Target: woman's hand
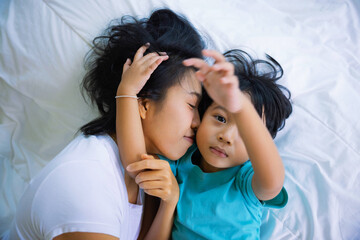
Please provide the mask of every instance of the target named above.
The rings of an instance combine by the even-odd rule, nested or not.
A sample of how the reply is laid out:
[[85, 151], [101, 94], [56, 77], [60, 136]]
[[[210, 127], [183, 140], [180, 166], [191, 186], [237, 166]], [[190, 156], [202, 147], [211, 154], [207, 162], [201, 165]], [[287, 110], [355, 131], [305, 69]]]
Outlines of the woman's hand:
[[146, 44], [139, 48], [134, 57], [133, 62], [129, 59], [127, 59], [123, 67], [123, 71], [122, 78], [117, 91], [117, 95], [134, 95], [138, 94], [152, 74], [157, 67], [162, 63], [160, 62], [167, 60], [169, 56], [164, 53], [160, 53], [164, 55], [160, 55], [155, 52], [149, 53], [144, 56], [145, 52], [150, 45], [151, 44]]
[[174, 176], [172, 172], [169, 164], [166, 160], [154, 159], [154, 157], [146, 154], [141, 155], [142, 160], [131, 164], [127, 166], [127, 171], [132, 172], [139, 172], [136, 177], [135, 180], [139, 187], [143, 189], [145, 193], [153, 196], [158, 197], [165, 203], [175, 205], [177, 204], [179, 197], [179, 189], [177, 181]]
[[216, 51], [212, 50], [203, 50], [203, 55], [205, 56], [212, 57], [215, 61], [214, 65], [210, 66], [204, 60], [195, 58], [188, 59], [183, 62], [185, 66], [194, 66], [200, 69], [196, 73], [197, 78], [202, 82], [207, 92], [212, 99], [218, 104], [222, 106], [232, 113], [239, 111], [242, 107], [241, 100], [243, 96], [242, 92], [240, 91], [238, 78], [234, 74], [234, 67], [232, 63], [226, 61], [225, 57], [221, 54]]

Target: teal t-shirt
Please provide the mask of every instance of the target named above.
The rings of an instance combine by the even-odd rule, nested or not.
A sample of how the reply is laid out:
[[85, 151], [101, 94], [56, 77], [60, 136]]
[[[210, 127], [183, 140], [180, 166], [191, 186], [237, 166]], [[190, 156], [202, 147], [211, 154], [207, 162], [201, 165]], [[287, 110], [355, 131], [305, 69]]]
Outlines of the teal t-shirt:
[[[250, 184], [254, 173], [250, 160], [240, 166], [237, 166], [213, 173], [205, 173], [196, 165], [192, 163], [192, 155], [196, 158], [199, 153], [195, 145], [193, 145], [182, 158], [177, 161], [168, 161], [175, 176], [178, 182], [180, 190], [180, 195], [178, 203], [172, 231], [172, 239], [259, 239], [262, 210], [264, 206], [271, 207], [280, 208], [286, 205], [288, 196], [284, 187], [277, 197], [269, 201], [264, 202], [260, 202], [255, 195]], [[160, 156], [161, 159], [168, 160], [165, 158]]]

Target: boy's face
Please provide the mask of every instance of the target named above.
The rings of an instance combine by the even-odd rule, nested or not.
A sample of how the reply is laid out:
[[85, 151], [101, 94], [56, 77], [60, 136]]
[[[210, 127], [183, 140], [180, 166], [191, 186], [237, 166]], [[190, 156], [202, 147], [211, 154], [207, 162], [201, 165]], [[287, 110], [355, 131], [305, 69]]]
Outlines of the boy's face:
[[201, 161], [201, 166], [204, 172], [215, 172], [222, 169], [240, 165], [247, 161], [249, 157], [243, 141], [239, 134], [235, 121], [231, 113], [219, 105], [214, 102], [208, 107], [205, 113], [196, 135], [196, 143], [203, 158]]

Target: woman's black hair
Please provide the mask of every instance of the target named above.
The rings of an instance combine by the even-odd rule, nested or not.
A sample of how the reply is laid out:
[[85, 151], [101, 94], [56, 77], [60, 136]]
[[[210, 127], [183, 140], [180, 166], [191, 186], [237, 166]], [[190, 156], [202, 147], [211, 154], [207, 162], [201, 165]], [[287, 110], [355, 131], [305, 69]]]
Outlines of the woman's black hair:
[[[266, 126], [273, 138], [275, 138], [277, 132], [283, 128], [285, 124], [285, 120], [289, 117], [292, 111], [292, 106], [290, 101], [291, 95], [290, 91], [285, 87], [275, 82], [283, 76], [283, 70], [280, 64], [269, 55], [265, 55], [269, 61], [260, 59], [254, 60], [247, 52], [237, 49], [236, 49], [225, 52], [224, 55], [228, 61], [234, 64], [235, 70], [235, 74], [238, 78], [241, 91], [245, 92], [250, 95], [253, 105], [261, 118], [265, 114]], [[213, 101], [203, 89], [203, 96], [199, 108], [201, 119], [207, 108], [211, 105]]]
[[138, 97], [151, 99], [158, 102], [163, 100], [168, 89], [180, 81], [192, 69], [183, 65], [182, 61], [188, 58], [202, 58], [201, 50], [204, 48], [204, 44], [199, 34], [191, 24], [183, 17], [175, 13], [168, 9], [162, 9], [153, 12], [149, 19], [143, 19], [139, 20], [130, 16], [125, 16], [120, 19], [113, 21], [111, 26], [107, 28], [102, 36], [96, 37], [93, 41], [94, 46], [87, 57], [85, 66], [87, 71], [82, 83], [83, 92], [88, 94], [93, 104], [95, 103], [100, 113], [98, 118], [88, 123], [80, 128], [84, 135], [91, 135], [115, 132], [116, 110], [116, 104], [115, 97], [119, 83], [120, 83], [124, 64], [129, 57], [132, 60], [137, 50], [146, 43], [150, 43], [150, 46], [145, 54], [151, 52], [166, 52], [170, 58], [159, 65], [138, 95]]

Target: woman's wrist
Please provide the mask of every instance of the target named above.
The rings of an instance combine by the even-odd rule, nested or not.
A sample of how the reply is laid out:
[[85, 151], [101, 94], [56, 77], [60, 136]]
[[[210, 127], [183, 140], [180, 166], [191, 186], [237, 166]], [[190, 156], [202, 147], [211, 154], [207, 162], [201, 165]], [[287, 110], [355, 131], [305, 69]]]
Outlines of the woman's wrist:
[[131, 96], [135, 96], [139, 93], [134, 90], [128, 87], [124, 86], [120, 83], [118, 87], [116, 95], [119, 96], [124, 95]]
[[173, 200], [167, 201], [161, 200], [161, 203], [162, 207], [169, 209], [175, 209], [178, 202], [178, 200]]

